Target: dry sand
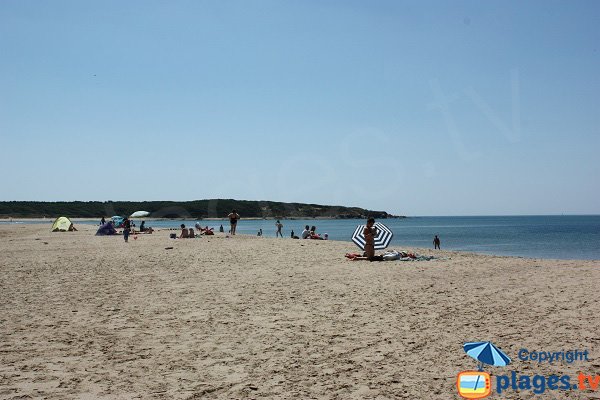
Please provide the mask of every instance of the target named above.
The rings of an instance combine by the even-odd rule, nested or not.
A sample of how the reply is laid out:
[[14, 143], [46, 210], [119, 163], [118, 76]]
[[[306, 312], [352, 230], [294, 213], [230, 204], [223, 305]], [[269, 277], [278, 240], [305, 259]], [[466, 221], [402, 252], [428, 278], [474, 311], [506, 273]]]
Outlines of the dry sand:
[[[426, 262], [353, 262], [345, 260], [344, 253], [357, 251], [353, 244], [344, 242], [220, 236], [183, 240], [169, 240], [167, 229], [124, 243], [123, 237], [94, 237], [95, 227], [79, 225], [80, 232], [50, 234], [48, 225], [0, 225], [0, 399], [46, 398], [51, 399], [200, 399], [455, 399], [457, 372], [475, 368], [477, 363], [461, 350], [465, 341], [491, 340], [513, 358], [511, 366], [485, 368], [493, 374], [559, 374], [596, 373], [600, 372], [599, 261], [560, 261], [489, 256], [417, 249], [420, 254], [434, 254], [444, 258]], [[590, 362], [548, 365], [517, 360], [519, 348], [549, 351], [589, 349]], [[600, 398], [600, 392], [552, 392], [538, 397], [530, 391], [509, 391], [491, 398]]]

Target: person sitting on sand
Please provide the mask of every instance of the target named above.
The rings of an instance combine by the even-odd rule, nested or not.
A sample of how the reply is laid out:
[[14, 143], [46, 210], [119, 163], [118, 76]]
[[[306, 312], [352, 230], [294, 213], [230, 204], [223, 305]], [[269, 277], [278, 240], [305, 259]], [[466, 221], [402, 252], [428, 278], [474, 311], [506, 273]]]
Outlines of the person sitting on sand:
[[68, 231], [77, 231], [77, 229], [75, 228], [73, 223], [71, 223], [68, 229]]
[[308, 225], [306, 225], [305, 228], [301, 234], [301, 238], [304, 239], [306, 239], [310, 237], [310, 229]]
[[320, 240], [324, 239], [320, 237], [320, 235], [316, 233], [316, 227], [314, 226], [312, 226], [310, 232], [310, 239]]
[[201, 234], [206, 235], [214, 235], [213, 228], [209, 228], [207, 225], [205, 228], [200, 228], [200, 230]]
[[182, 224], [180, 225], [181, 231], [179, 238], [189, 238], [189, 232], [186, 228], [184, 224]]
[[224, 233], [224, 228], [222, 224], [221, 223], [219, 230], [219, 232]]
[[292, 230], [291, 233], [290, 237], [293, 239], [299, 239], [299, 237], [294, 234], [294, 230]]
[[189, 228], [189, 235], [188, 233], [189, 238], [195, 238], [195, 233], [193, 228]]
[[142, 221], [140, 225], [140, 227], [139, 231], [142, 233], [149, 234], [153, 233], [153, 228], [145, 226], [145, 221]]

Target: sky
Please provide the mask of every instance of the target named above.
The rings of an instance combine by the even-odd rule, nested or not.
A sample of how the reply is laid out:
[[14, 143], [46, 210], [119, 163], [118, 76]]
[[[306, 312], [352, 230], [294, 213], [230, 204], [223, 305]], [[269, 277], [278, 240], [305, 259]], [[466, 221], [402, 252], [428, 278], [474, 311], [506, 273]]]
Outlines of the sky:
[[68, 1], [2, 0], [0, 10], [0, 201], [21, 200], [51, 201], [184, 200], [222, 198], [299, 202], [360, 207], [403, 215], [600, 214], [600, 1], [272, 1]]

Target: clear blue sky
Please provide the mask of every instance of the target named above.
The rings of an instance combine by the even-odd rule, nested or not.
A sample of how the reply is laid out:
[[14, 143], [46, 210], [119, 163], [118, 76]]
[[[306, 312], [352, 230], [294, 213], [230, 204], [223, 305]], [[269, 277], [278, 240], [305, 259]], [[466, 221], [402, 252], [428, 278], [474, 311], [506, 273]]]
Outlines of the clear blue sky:
[[305, 202], [362, 207], [406, 215], [438, 215], [600, 213], [600, 2], [596, 1], [178, 1], [38, 1], [2, 0], [0, 8], [0, 200], [184, 200], [219, 198]]

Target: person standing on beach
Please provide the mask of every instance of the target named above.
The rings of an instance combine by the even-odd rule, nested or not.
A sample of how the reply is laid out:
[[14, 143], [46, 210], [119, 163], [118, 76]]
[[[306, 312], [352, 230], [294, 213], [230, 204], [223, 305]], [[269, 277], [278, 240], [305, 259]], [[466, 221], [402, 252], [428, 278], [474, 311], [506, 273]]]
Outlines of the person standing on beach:
[[106, 222], [105, 223], [105, 219], [106, 218], [102, 217], [100, 223], [100, 225], [104, 225]]
[[230, 220], [230, 224], [231, 228], [230, 229], [230, 233], [235, 236], [237, 223], [240, 218], [239, 213], [238, 215], [235, 209], [233, 209], [231, 213], [227, 216]]
[[279, 237], [283, 238], [282, 231], [283, 224], [279, 221], [281, 220], [277, 220], [276, 224], [275, 224], [277, 229], [276, 233], [276, 237], [281, 236]]
[[123, 222], [123, 226], [124, 230], [123, 229], [124, 240], [127, 244], [131, 228], [131, 223], [130, 221], [126, 216]]
[[363, 234], [365, 238], [365, 246], [364, 248], [365, 252], [365, 256], [368, 260], [372, 260], [375, 256], [374, 241], [377, 234], [377, 230], [374, 226], [375, 221], [374, 218], [369, 218], [365, 227], [363, 231]]
[[440, 240], [438, 236], [436, 234], [433, 241], [434, 247], [434, 249], [441, 249], [440, 246], [441, 241]]

